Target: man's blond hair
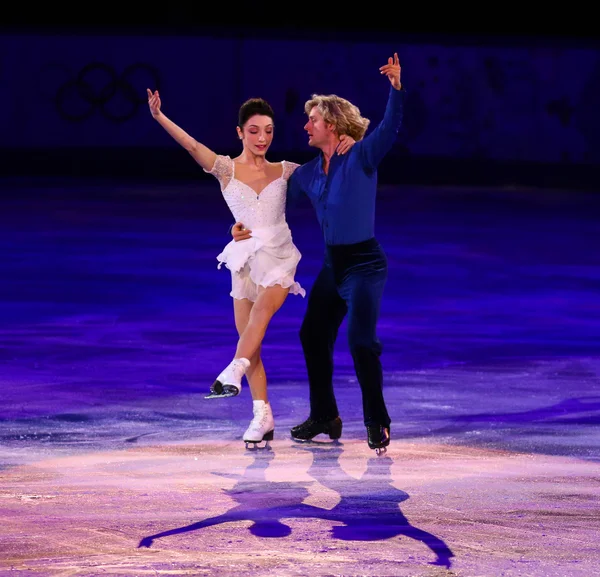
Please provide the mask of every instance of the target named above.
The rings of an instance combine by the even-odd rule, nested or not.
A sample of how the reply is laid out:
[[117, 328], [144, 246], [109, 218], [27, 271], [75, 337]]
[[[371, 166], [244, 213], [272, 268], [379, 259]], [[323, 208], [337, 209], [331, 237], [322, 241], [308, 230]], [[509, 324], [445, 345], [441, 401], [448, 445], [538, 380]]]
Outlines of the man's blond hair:
[[351, 137], [356, 141], [360, 141], [364, 136], [370, 123], [370, 120], [362, 116], [358, 107], [345, 99], [333, 94], [327, 95], [313, 94], [310, 99], [305, 104], [305, 112], [308, 116], [312, 109], [316, 106], [324, 121], [333, 125], [335, 130], [338, 135], [347, 135]]

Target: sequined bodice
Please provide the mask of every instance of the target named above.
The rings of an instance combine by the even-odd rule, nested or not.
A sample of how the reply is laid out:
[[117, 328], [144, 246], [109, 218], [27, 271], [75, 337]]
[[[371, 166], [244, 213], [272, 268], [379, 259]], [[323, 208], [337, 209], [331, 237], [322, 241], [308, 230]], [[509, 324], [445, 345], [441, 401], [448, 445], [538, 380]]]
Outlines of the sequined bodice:
[[276, 226], [285, 222], [285, 217], [287, 181], [299, 164], [282, 161], [283, 169], [282, 175], [268, 184], [258, 194], [248, 185], [235, 178], [234, 161], [228, 156], [218, 155], [212, 170], [208, 172], [217, 178], [220, 184], [223, 196], [235, 220], [243, 223], [248, 229]]

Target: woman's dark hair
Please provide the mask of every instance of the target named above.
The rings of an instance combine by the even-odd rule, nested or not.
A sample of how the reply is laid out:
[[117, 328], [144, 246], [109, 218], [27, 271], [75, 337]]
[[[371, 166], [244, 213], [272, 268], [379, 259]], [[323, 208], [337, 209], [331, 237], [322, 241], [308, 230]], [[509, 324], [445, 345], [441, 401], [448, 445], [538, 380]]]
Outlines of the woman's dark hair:
[[272, 107], [263, 98], [252, 98], [244, 102], [240, 108], [238, 116], [238, 126], [242, 129], [248, 120], [250, 118], [255, 115], [262, 115], [270, 117], [274, 122], [274, 113]]

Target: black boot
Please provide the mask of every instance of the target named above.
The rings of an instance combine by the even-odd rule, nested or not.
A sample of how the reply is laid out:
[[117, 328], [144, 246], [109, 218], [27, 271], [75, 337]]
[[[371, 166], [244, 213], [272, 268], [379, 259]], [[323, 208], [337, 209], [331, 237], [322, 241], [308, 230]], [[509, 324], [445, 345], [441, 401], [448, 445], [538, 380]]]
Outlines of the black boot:
[[378, 454], [386, 452], [386, 448], [390, 443], [390, 431], [389, 427], [385, 427], [378, 425], [367, 425], [367, 435], [369, 448], [374, 449]]
[[328, 434], [331, 439], [340, 439], [342, 432], [342, 422], [339, 416], [331, 420], [321, 421], [323, 420], [315, 420], [309, 417], [306, 421], [299, 425], [292, 428], [290, 433], [293, 439], [305, 441], [311, 440], [319, 434]]

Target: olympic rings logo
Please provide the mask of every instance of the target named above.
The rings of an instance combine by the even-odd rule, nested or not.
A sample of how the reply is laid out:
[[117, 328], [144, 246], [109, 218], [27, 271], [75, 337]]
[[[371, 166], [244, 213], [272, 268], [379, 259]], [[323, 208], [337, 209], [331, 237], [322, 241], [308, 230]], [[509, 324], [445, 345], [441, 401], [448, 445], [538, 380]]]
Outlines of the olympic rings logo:
[[116, 123], [122, 123], [129, 120], [135, 116], [140, 106], [147, 104], [146, 88], [150, 86], [155, 90], [160, 90], [160, 77], [156, 68], [151, 65], [139, 62], [127, 66], [121, 74], [107, 64], [95, 62], [83, 67], [75, 76], [71, 75], [62, 65], [48, 64], [41, 72], [43, 92], [53, 102], [60, 117], [70, 122], [83, 122], [98, 112], [106, 119]]

